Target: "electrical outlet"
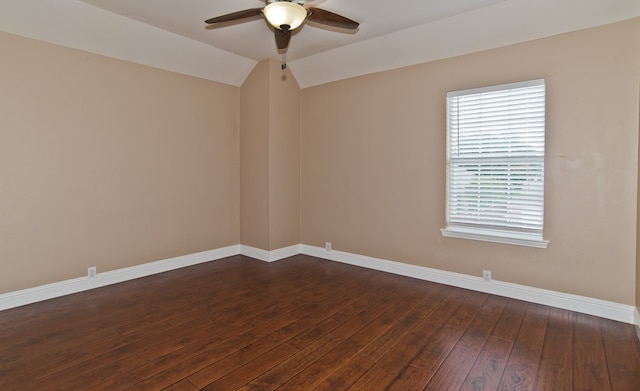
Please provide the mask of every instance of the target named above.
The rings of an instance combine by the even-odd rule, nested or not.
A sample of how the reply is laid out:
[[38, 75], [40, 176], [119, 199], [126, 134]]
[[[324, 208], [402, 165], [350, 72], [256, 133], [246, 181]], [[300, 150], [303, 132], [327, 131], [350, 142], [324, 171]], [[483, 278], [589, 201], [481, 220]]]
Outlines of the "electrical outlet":
[[89, 278], [95, 278], [97, 273], [97, 268], [95, 267], [89, 267], [87, 271], [87, 274]]
[[332, 246], [331, 242], [325, 242], [325, 247], [326, 251], [330, 251], [332, 250]]
[[484, 282], [491, 282], [492, 280], [491, 271], [487, 270], [483, 270], [483, 274], [482, 274]]

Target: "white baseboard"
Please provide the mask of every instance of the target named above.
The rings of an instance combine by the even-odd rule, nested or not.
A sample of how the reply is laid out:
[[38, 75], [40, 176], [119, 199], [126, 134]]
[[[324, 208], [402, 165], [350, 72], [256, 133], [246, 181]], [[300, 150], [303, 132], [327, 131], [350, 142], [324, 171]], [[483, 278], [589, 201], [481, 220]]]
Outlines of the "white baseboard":
[[267, 262], [273, 262], [296, 255], [300, 254], [300, 245], [295, 245], [271, 251], [265, 250], [243, 245], [241, 245], [241, 254], [252, 258]]
[[280, 249], [269, 251], [241, 245], [235, 245], [226, 247], [182, 256], [111, 271], [99, 273], [93, 278], [81, 277], [12, 292], [0, 294], [0, 311], [50, 299], [101, 287], [164, 272], [241, 254], [249, 257], [268, 262], [274, 262], [300, 253], [299, 245], [292, 246]]
[[155, 274], [224, 258], [240, 254], [240, 245], [226, 247], [187, 255], [110, 271], [99, 273], [94, 278], [82, 277], [7, 293], [0, 295], [0, 311], [54, 298], [118, 283]]
[[168, 259], [97, 274], [95, 278], [83, 277], [7, 293], [0, 295], [0, 311], [53, 298], [109, 285], [240, 254], [266, 262], [273, 262], [299, 254], [303, 254], [334, 261], [453, 286], [560, 308], [610, 319], [640, 326], [640, 314], [637, 307], [591, 298], [493, 280], [487, 283], [480, 277], [466, 275], [360, 255], [301, 244], [270, 251], [242, 245], [236, 245]]
[[333, 250], [329, 251], [323, 248], [305, 245], [300, 245], [301, 253], [312, 256], [391, 273], [477, 291], [526, 301], [569, 310], [632, 324], [638, 324], [636, 307], [603, 300], [504, 282], [493, 280], [487, 283], [480, 277], [472, 276], [375, 258]]

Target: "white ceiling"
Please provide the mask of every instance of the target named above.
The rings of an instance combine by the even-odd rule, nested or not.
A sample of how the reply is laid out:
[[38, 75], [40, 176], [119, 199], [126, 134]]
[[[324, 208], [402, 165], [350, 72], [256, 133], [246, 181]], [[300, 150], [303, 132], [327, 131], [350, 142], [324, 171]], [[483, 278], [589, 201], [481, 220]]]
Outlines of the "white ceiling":
[[[278, 55], [271, 27], [260, 17], [222, 26], [208, 26], [204, 23], [205, 19], [237, 11], [265, 6], [265, 2], [261, 0], [83, 0], [84, 2], [151, 25], [207, 44], [250, 59], [258, 61]], [[397, 0], [383, 1], [361, 0], [325, 0], [305, 2], [358, 21], [361, 25], [356, 33], [342, 32], [307, 23], [295, 31], [287, 55], [288, 60], [294, 60], [341, 46], [368, 39], [472, 10], [506, 0], [403, 0], [402, 5], [408, 11], [400, 12], [395, 10], [398, 4]]]
[[[401, 1], [347, 0], [308, 0], [318, 7], [360, 22], [360, 28], [352, 33], [307, 23], [295, 31], [287, 52], [287, 62], [302, 88], [345, 78], [511, 44], [640, 16], [640, 0], [405, 0]], [[0, 5], [0, 30], [41, 40], [234, 85], [240, 85], [257, 62], [267, 58], [279, 58], [271, 28], [261, 17], [214, 27], [206, 26], [204, 19], [246, 9], [263, 7], [265, 2], [256, 0], [1, 0]]]

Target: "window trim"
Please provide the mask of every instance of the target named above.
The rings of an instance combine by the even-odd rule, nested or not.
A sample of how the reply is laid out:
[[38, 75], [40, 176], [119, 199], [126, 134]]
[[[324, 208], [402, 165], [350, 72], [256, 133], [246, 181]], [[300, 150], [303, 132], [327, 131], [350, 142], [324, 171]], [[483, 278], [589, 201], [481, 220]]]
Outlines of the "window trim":
[[[547, 248], [549, 241], [543, 239], [543, 232], [521, 232], [516, 229], [512, 230], [508, 229], [501, 229], [497, 227], [467, 226], [463, 224], [455, 224], [451, 225], [449, 222], [449, 201], [450, 182], [449, 184], [450, 167], [449, 152], [451, 147], [450, 142], [449, 103], [447, 103], [447, 139], [446, 152], [447, 150], [446, 173], [446, 227], [441, 229], [441, 233], [443, 237], [448, 237], [484, 241], [505, 244], [531, 247], [538, 248]], [[452, 97], [498, 91], [541, 85], [545, 85], [544, 79], [538, 79], [519, 82], [455, 91], [452, 91], [447, 94], [447, 101]], [[544, 206], [544, 194], [542, 202]]]
[[522, 233], [484, 228], [480, 229], [478, 228], [455, 226], [449, 226], [440, 230], [443, 237], [459, 238], [497, 243], [539, 248], [547, 248], [549, 241], [543, 239], [541, 235], [536, 235], [528, 233]]

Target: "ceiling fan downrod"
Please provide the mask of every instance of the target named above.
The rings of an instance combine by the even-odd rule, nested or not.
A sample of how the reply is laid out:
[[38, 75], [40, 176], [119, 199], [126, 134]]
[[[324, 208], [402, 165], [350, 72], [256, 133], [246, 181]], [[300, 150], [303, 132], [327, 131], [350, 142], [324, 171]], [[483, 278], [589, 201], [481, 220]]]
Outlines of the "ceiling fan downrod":
[[[286, 60], [286, 54], [288, 47], [288, 42], [287, 42], [283, 45], [286, 46], [282, 50], [282, 62], [281, 67], [282, 71], [285, 71], [287, 67]], [[280, 26], [280, 30], [284, 31], [283, 32], [283, 35], [286, 37], [289, 32], [290, 35], [290, 26], [285, 24]]]

